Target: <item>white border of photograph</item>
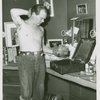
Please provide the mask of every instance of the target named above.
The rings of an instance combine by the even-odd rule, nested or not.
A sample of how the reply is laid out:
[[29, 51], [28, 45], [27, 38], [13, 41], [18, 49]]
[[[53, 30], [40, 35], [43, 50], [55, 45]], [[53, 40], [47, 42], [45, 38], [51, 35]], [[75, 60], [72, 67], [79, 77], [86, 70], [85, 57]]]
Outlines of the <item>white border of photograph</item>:
[[[50, 43], [51, 42], [52, 42], [55, 43], [53, 42], [57, 43], [58, 41], [58, 46], [63, 44], [63, 40], [61, 39], [48, 39], [48, 43], [49, 47], [53, 48]], [[59, 44], [59, 42], [60, 42], [60, 43]]]
[[[6, 36], [5, 35], [6, 42], [6, 46], [9, 47], [14, 47], [18, 46], [18, 40], [15, 45], [13, 45], [12, 40], [12, 36], [10, 35], [14, 34], [10, 32], [12, 32], [11, 29], [12, 28], [16, 28], [15, 24], [12, 22], [4, 22], [4, 28]], [[16, 33], [17, 35], [17, 31], [16, 29]]]
[[[46, 2], [43, 4], [49, 9], [50, 7], [50, 16], [53, 17], [54, 17], [54, 9], [53, 0], [49, 0], [49, 3], [48, 0], [41, 0], [42, 1]], [[39, 4], [40, 2], [40, 0], [37, 0], [36, 0], [36, 4]]]
[[82, 3], [84, 4], [77, 4], [76, 6], [76, 10], [78, 15], [84, 14], [88, 14], [87, 7], [87, 3]]

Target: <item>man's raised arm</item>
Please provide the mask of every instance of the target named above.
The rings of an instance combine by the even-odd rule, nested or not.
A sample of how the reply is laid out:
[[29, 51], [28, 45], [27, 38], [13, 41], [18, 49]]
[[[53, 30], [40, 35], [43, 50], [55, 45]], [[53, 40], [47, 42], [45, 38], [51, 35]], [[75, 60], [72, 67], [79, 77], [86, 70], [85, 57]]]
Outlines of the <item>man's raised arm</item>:
[[23, 21], [20, 16], [23, 15], [28, 15], [29, 13], [29, 11], [27, 10], [16, 8], [12, 8], [10, 11], [12, 20], [13, 20], [16, 25], [18, 25], [22, 24]]

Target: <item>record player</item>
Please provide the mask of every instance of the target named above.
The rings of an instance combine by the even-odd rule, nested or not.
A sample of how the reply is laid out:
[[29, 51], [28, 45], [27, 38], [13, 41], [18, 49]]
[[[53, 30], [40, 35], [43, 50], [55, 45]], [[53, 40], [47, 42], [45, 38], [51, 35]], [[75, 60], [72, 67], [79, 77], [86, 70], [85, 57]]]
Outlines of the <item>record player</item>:
[[50, 62], [50, 68], [55, 71], [61, 74], [73, 73], [74, 72], [84, 71], [85, 69], [85, 64], [89, 62], [87, 61], [89, 61], [93, 51], [96, 43], [95, 39], [88, 39], [84, 38], [86, 39], [81, 39], [78, 44], [73, 55], [71, 59], [66, 58], [68, 59], [59, 60], [55, 60]]

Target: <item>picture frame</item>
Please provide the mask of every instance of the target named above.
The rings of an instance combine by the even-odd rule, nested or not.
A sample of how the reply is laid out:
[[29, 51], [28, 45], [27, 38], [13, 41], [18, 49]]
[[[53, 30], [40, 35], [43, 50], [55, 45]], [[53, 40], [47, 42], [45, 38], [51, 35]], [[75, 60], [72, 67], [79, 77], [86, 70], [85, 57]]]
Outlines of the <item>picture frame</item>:
[[54, 9], [53, 0], [36, 0], [36, 4], [40, 4], [40, 3], [47, 7], [48, 10], [49, 8], [50, 12], [50, 17], [54, 17]]
[[63, 44], [63, 40], [61, 39], [48, 39], [48, 44], [50, 48], [52, 48]]
[[4, 22], [4, 28], [6, 36], [5, 37], [6, 43], [6, 47], [14, 47], [19, 46], [18, 37], [16, 25], [12, 22]]
[[85, 4], [77, 4], [76, 6], [76, 10], [78, 15], [84, 14], [88, 14], [87, 7], [87, 3], [83, 3]]

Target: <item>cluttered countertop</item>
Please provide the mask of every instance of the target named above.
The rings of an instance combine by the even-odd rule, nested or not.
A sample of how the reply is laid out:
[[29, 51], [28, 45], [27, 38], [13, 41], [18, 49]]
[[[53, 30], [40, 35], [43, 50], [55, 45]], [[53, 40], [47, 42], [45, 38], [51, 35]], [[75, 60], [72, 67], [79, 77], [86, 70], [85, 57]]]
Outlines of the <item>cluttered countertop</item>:
[[[86, 87], [96, 90], [96, 63], [95, 54], [95, 50], [94, 45], [95, 47], [95, 40], [82, 39], [74, 49], [73, 47], [75, 46], [68, 46], [71, 48], [69, 48], [71, 52], [70, 51], [70, 56], [67, 58], [63, 58], [59, 57], [59, 58], [56, 57], [51, 55], [47, 55], [46, 66], [48, 67], [47, 70], [48, 73], [60, 78], [73, 82]], [[51, 63], [49, 63], [53, 60], [56, 60]], [[73, 59], [74, 57], [74, 61]], [[94, 50], [93, 49], [94, 47]]]
[[87, 73], [84, 71], [77, 72], [64, 74], [63, 75], [54, 70], [50, 68], [50, 64], [48, 60], [47, 62], [46, 60], [47, 66], [46, 72], [59, 78], [69, 81], [73, 82], [86, 87], [96, 90], [96, 73]]

